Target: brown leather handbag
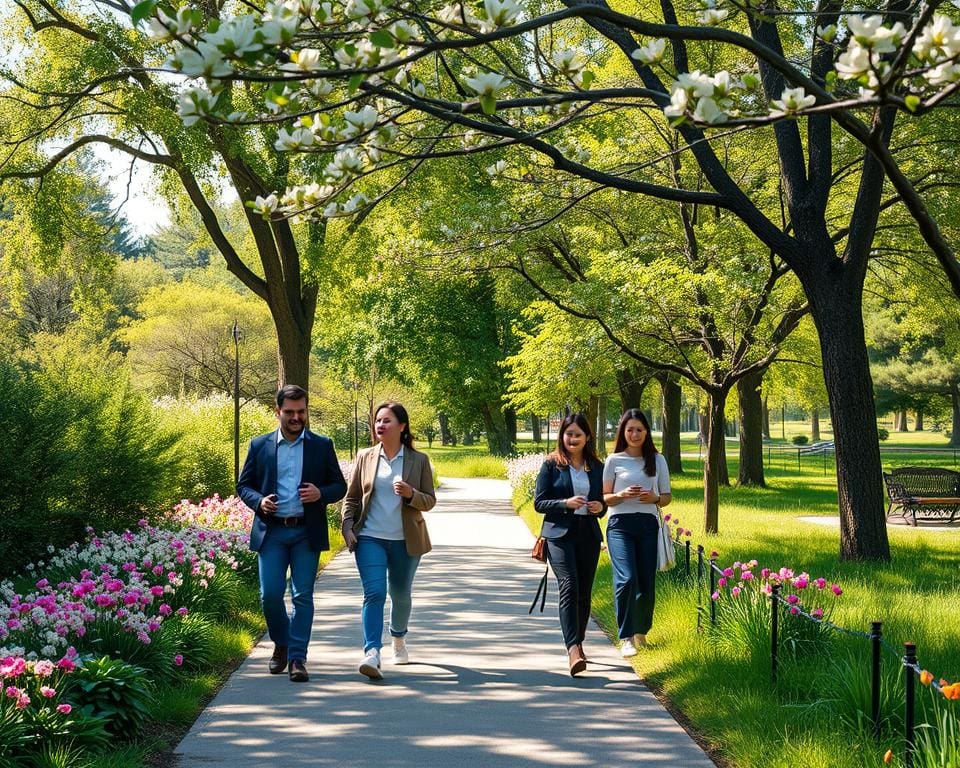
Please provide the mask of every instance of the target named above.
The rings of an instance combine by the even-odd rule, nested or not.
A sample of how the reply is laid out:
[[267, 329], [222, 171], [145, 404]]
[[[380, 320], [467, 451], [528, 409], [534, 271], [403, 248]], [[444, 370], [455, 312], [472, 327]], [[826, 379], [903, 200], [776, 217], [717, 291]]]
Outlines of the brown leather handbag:
[[544, 563], [547, 561], [546, 546], [546, 540], [542, 537], [538, 537], [531, 551], [531, 557], [536, 560]]

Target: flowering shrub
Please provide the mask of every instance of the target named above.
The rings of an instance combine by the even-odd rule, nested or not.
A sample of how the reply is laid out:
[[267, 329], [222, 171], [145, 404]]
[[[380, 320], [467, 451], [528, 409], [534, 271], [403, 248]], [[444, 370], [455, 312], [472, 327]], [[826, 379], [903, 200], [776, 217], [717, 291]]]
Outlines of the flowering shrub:
[[506, 463], [507, 477], [510, 484], [515, 502], [520, 503], [533, 497], [536, 479], [542, 465], [548, 454], [543, 453], [531, 453], [508, 459]]
[[179, 525], [235, 531], [248, 531], [252, 525], [253, 512], [237, 495], [222, 499], [217, 493], [212, 496], [196, 503], [186, 499], [177, 504], [167, 516], [168, 521]]
[[796, 654], [813, 649], [828, 634], [824, 622], [828, 621], [836, 600], [844, 592], [840, 586], [821, 577], [813, 579], [806, 573], [795, 574], [792, 569], [785, 567], [775, 570], [759, 567], [756, 560], [736, 563], [723, 569], [711, 598], [716, 604], [717, 624], [714, 630], [719, 642], [731, 650], [738, 649], [752, 656], [769, 654], [770, 620], [770, 599], [775, 586], [779, 585], [780, 600], [787, 608], [780, 630], [781, 644]]
[[70, 645], [94, 648], [102, 632], [128, 632], [147, 645], [164, 620], [175, 614], [183, 616], [189, 612], [191, 600], [208, 587], [219, 567], [236, 571], [242, 562], [251, 562], [245, 533], [215, 531], [191, 526], [178, 531], [163, 530], [142, 522], [138, 532], [108, 533], [99, 536], [90, 528], [86, 544], [75, 544], [52, 555], [47, 565], [48, 577], [37, 579], [32, 590], [20, 594], [9, 580], [0, 584], [0, 654], [19, 656], [55, 656]]

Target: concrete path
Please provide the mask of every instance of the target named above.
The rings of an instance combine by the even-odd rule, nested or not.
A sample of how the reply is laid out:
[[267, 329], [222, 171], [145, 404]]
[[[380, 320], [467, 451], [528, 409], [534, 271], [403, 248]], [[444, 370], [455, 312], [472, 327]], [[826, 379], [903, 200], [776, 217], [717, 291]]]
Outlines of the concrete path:
[[390, 767], [523, 768], [537, 766], [624, 766], [705, 767], [714, 765], [659, 703], [594, 624], [584, 644], [590, 662], [587, 674], [570, 678], [557, 617], [555, 581], [552, 576], [545, 613], [526, 614], [543, 568], [528, 556], [533, 538], [509, 505], [509, 487], [503, 481], [451, 479], [438, 493], [438, 506], [427, 518], [435, 549], [421, 561], [414, 588], [414, 611], [408, 636], [411, 665], [392, 667], [385, 647], [384, 681], [371, 682], [357, 672], [361, 651], [360, 617], [361, 587], [352, 556], [343, 552], [321, 573], [316, 594], [316, 614], [309, 661], [310, 683], [294, 684], [265, 670], [273, 645], [265, 638], [226, 684], [176, 750], [178, 766], [283, 767], [319, 766]]

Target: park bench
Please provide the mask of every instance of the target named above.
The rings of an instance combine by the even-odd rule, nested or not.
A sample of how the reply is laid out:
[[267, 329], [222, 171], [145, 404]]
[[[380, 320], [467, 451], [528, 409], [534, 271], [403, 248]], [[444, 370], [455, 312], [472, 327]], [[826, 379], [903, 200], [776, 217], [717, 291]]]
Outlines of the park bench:
[[960, 514], [960, 472], [948, 469], [912, 467], [896, 468], [883, 475], [889, 499], [887, 517], [901, 516], [911, 525], [916, 526], [918, 520], [937, 521], [952, 523]]

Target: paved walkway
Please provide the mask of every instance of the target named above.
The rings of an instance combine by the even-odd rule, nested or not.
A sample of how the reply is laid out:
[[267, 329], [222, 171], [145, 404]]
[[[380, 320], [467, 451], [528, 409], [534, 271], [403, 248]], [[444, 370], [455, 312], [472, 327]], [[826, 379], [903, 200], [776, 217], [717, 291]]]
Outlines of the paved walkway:
[[447, 480], [427, 521], [435, 549], [423, 558], [414, 587], [414, 609], [408, 641], [412, 664], [394, 668], [385, 649], [385, 680], [372, 683], [356, 671], [361, 655], [360, 614], [361, 588], [352, 556], [343, 552], [321, 573], [316, 594], [317, 607], [309, 661], [310, 683], [297, 685], [265, 671], [273, 644], [262, 640], [199, 718], [176, 751], [178, 766], [291, 767], [302, 766], [508, 768], [559, 766], [620, 766], [707, 767], [713, 764], [653, 696], [594, 624], [583, 644], [591, 660], [587, 674], [570, 678], [557, 618], [555, 581], [544, 614], [526, 615], [542, 568], [528, 557], [533, 538], [509, 505], [509, 487], [500, 480]]

